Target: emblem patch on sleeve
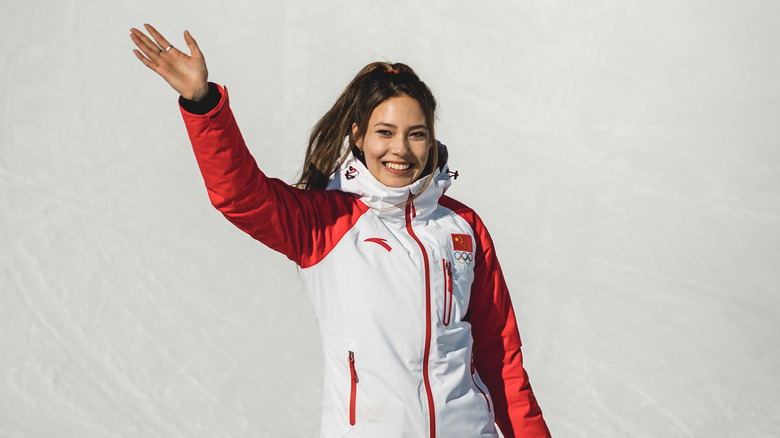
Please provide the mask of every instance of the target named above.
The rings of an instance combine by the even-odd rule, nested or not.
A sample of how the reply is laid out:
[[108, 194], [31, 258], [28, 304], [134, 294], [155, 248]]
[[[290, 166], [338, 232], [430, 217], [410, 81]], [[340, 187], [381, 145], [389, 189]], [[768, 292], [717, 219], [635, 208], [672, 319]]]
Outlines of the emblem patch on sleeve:
[[467, 234], [452, 234], [453, 250], [455, 259], [461, 264], [470, 264], [473, 260], [473, 244], [471, 235]]

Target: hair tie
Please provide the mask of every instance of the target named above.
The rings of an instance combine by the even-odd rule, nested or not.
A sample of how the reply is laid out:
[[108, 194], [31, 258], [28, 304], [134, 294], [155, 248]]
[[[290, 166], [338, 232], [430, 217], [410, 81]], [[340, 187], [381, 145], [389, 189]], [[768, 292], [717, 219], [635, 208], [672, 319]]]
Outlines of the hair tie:
[[400, 72], [396, 69], [389, 69], [388, 72], [390, 73], [397, 74]]

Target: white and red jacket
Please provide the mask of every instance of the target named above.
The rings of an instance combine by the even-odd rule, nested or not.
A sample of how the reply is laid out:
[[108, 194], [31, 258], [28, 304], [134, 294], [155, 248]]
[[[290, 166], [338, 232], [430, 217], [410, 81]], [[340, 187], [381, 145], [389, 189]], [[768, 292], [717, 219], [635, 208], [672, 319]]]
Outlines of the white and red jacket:
[[436, 172], [433, 182], [420, 194], [423, 180], [402, 188], [388, 188], [377, 181], [360, 161], [350, 157], [333, 176], [327, 190], [302, 190], [263, 175], [247, 149], [228, 104], [227, 90], [220, 87], [220, 103], [204, 116], [181, 110], [211, 201], [232, 223], [258, 240], [299, 264], [321, 332], [325, 369], [321, 437], [496, 437], [495, 421], [506, 437], [549, 437], [549, 433], [523, 367], [520, 339], [509, 295], [489, 234], [473, 210], [443, 194], [451, 183], [446, 168]]

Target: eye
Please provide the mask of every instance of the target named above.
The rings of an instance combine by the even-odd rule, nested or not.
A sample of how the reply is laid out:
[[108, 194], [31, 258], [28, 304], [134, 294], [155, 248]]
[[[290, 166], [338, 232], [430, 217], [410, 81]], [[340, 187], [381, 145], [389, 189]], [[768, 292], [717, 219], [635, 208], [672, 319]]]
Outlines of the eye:
[[413, 138], [422, 139], [427, 137], [427, 133], [424, 131], [418, 131], [411, 133], [411, 135]]
[[392, 136], [392, 133], [388, 130], [378, 130], [376, 131], [379, 135], [386, 136]]

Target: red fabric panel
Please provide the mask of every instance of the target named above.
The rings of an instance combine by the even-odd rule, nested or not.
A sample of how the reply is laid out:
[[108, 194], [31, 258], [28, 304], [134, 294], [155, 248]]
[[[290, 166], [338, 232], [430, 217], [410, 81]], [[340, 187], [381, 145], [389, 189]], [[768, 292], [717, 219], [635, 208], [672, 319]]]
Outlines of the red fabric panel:
[[219, 86], [222, 97], [218, 106], [205, 115], [194, 115], [182, 109], [182, 113], [197, 161], [205, 182], [211, 203], [229, 220], [239, 228], [271, 248], [284, 254], [303, 268], [316, 264], [330, 252], [368, 207], [353, 196], [337, 191], [315, 190], [304, 190], [293, 187], [280, 180], [268, 177], [261, 171], [247, 148], [230, 108], [226, 89]]
[[470, 303], [465, 319], [472, 324], [474, 364], [482, 380], [488, 388], [494, 404], [496, 422], [506, 438], [538, 438], [551, 437], [530, 385], [527, 373], [524, 369], [520, 337], [508, 289], [489, 234], [482, 221], [472, 209], [444, 195], [439, 204], [457, 213], [472, 226], [476, 240], [474, 272]]

